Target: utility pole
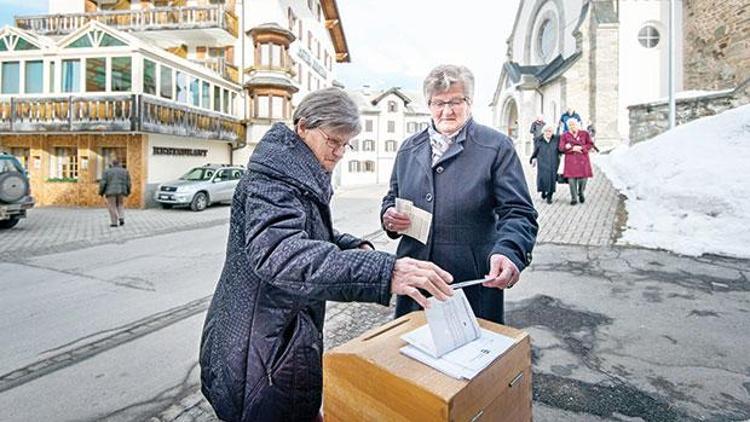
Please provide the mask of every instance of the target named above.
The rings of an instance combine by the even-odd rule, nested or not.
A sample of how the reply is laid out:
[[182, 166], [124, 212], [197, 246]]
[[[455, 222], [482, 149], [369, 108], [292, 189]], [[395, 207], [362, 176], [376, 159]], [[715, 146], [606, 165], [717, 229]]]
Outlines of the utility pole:
[[675, 128], [676, 116], [675, 85], [675, 73], [676, 69], [675, 60], [676, 36], [675, 25], [675, 16], [676, 0], [669, 0], [669, 67], [668, 69], [669, 73], [668, 77], [669, 81], [668, 87], [669, 93], [669, 129]]

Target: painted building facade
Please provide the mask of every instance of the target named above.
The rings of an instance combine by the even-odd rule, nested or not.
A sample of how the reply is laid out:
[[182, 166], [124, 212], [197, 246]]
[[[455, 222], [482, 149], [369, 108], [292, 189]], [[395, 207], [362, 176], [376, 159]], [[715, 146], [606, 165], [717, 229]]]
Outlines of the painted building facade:
[[396, 155], [404, 140], [418, 132], [426, 129], [430, 121], [430, 113], [420, 94], [398, 88], [391, 88], [383, 91], [366, 88], [347, 91], [360, 108], [362, 131], [352, 142], [353, 149], [347, 152], [334, 173], [334, 183], [340, 186], [353, 186], [389, 183]]
[[[102, 200], [96, 194], [101, 172], [116, 158], [125, 163], [134, 181], [133, 193], [125, 204], [130, 207], [147, 207], [158, 183], [178, 177], [192, 167], [209, 163], [246, 163], [256, 143], [274, 121], [290, 121], [294, 106], [309, 90], [333, 84], [333, 64], [350, 60], [335, 0], [260, 0], [240, 2], [233, 0], [77, 0], [50, 3], [48, 15], [16, 17], [16, 27], [4, 27], [0, 32], [0, 147], [18, 156], [29, 171], [33, 193], [40, 206], [103, 206]], [[298, 82], [310, 78], [309, 86]]]

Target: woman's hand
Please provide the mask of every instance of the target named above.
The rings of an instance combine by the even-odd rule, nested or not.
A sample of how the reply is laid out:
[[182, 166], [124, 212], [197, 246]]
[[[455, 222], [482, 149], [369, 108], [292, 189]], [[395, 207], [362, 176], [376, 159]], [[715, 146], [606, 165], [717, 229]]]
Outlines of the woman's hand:
[[358, 249], [369, 251], [375, 250], [370, 246], [371, 245], [367, 243], [363, 243], [358, 246]]
[[575, 146], [573, 146], [572, 149], [573, 152], [582, 153], [583, 150], [581, 146], [577, 145]]
[[409, 218], [407, 214], [398, 212], [396, 211], [395, 207], [389, 207], [383, 215], [383, 225], [386, 230], [394, 232], [400, 232], [405, 230], [409, 228], [411, 223]]
[[409, 296], [425, 309], [430, 307], [430, 303], [427, 299], [418, 289], [425, 290], [441, 301], [447, 300], [449, 296], [453, 296], [453, 291], [449, 285], [453, 281], [453, 277], [447, 272], [443, 270], [432, 262], [423, 261], [410, 258], [398, 258], [395, 263], [392, 275], [391, 284], [391, 293]]
[[494, 279], [483, 283], [483, 286], [488, 287], [492, 287], [501, 289], [510, 288], [520, 279], [520, 273], [515, 264], [510, 259], [503, 255], [495, 254], [490, 257], [490, 270], [487, 276], [488, 278], [492, 278]]

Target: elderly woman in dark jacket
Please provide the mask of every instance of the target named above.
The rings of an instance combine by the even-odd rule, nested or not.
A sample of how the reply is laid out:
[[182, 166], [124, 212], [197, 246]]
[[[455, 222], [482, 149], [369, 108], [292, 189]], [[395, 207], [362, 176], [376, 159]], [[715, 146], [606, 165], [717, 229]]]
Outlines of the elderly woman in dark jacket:
[[332, 193], [330, 178], [336, 163], [342, 158], [349, 140], [360, 131], [359, 115], [355, 104], [342, 90], [330, 88], [310, 93], [300, 104], [293, 115], [294, 131], [277, 122], [262, 138], [249, 161], [247, 173], [237, 187], [233, 201], [225, 265], [205, 321], [200, 355], [202, 390], [221, 419], [231, 421], [310, 421], [318, 416], [321, 403], [322, 381], [322, 333], [326, 300], [376, 302], [387, 306], [392, 293], [409, 295], [422, 304], [429, 303], [417, 288], [421, 288], [443, 300], [452, 294], [448, 284], [453, 277], [432, 263], [410, 259], [398, 259], [387, 253], [374, 251], [367, 241], [334, 231], [329, 203]]
[[[432, 261], [448, 271], [458, 280], [488, 278], [484, 284], [467, 287], [464, 291], [476, 315], [497, 322], [503, 322], [503, 290], [512, 287], [519, 279], [521, 271], [530, 264], [538, 227], [536, 219], [537, 214], [531, 201], [522, 167], [509, 138], [499, 132], [475, 122], [471, 117], [474, 80], [472, 73], [464, 66], [444, 65], [433, 69], [424, 81], [423, 91], [432, 117], [431, 126], [404, 141], [396, 157], [388, 194], [383, 198], [381, 212], [382, 224], [392, 238], [401, 237], [396, 255]], [[395, 198], [409, 199], [416, 206], [432, 214], [431, 231], [426, 245], [401, 233], [412, 224], [407, 215], [396, 210]], [[420, 304], [405, 296], [399, 296], [397, 302], [396, 317], [418, 309]]]
[[537, 167], [537, 176], [536, 180], [537, 186], [537, 191], [542, 193], [542, 197], [548, 204], [552, 204], [552, 197], [556, 189], [557, 177], [557, 173], [559, 165], [559, 154], [558, 147], [559, 137], [553, 134], [554, 128], [550, 125], [545, 125], [541, 136], [534, 139], [534, 150], [530, 159], [530, 164]]

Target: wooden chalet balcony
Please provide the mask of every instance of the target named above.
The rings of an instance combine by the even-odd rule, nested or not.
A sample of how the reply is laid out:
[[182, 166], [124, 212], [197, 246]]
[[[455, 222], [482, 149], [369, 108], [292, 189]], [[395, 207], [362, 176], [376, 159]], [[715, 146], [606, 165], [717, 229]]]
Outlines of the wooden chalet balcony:
[[[222, 40], [232, 43], [239, 33], [238, 19], [233, 12], [227, 10], [221, 5], [215, 6], [169, 7], [162, 7], [140, 10], [117, 10], [75, 14], [63, 14], [15, 17], [16, 25], [20, 28], [33, 31], [42, 35], [57, 36], [69, 34], [90, 21], [95, 20], [120, 30], [144, 32], [144, 37], [148, 38], [148, 32], [177, 31], [193, 31], [197, 30], [210, 31], [220, 31], [232, 36]], [[175, 34], [177, 39], [181, 38], [182, 34]], [[216, 38], [218, 34], [206, 34]], [[163, 33], [159, 40], [163, 40]]]
[[208, 58], [204, 60], [195, 60], [191, 59], [192, 62], [202, 65], [212, 70], [228, 80], [239, 83], [239, 71], [237, 67], [229, 63], [223, 58]]
[[145, 95], [114, 94], [91, 96], [44, 96], [9, 98], [0, 99], [0, 133], [91, 132], [140, 132], [229, 141], [239, 145], [245, 145], [245, 127], [240, 119], [214, 112]]

